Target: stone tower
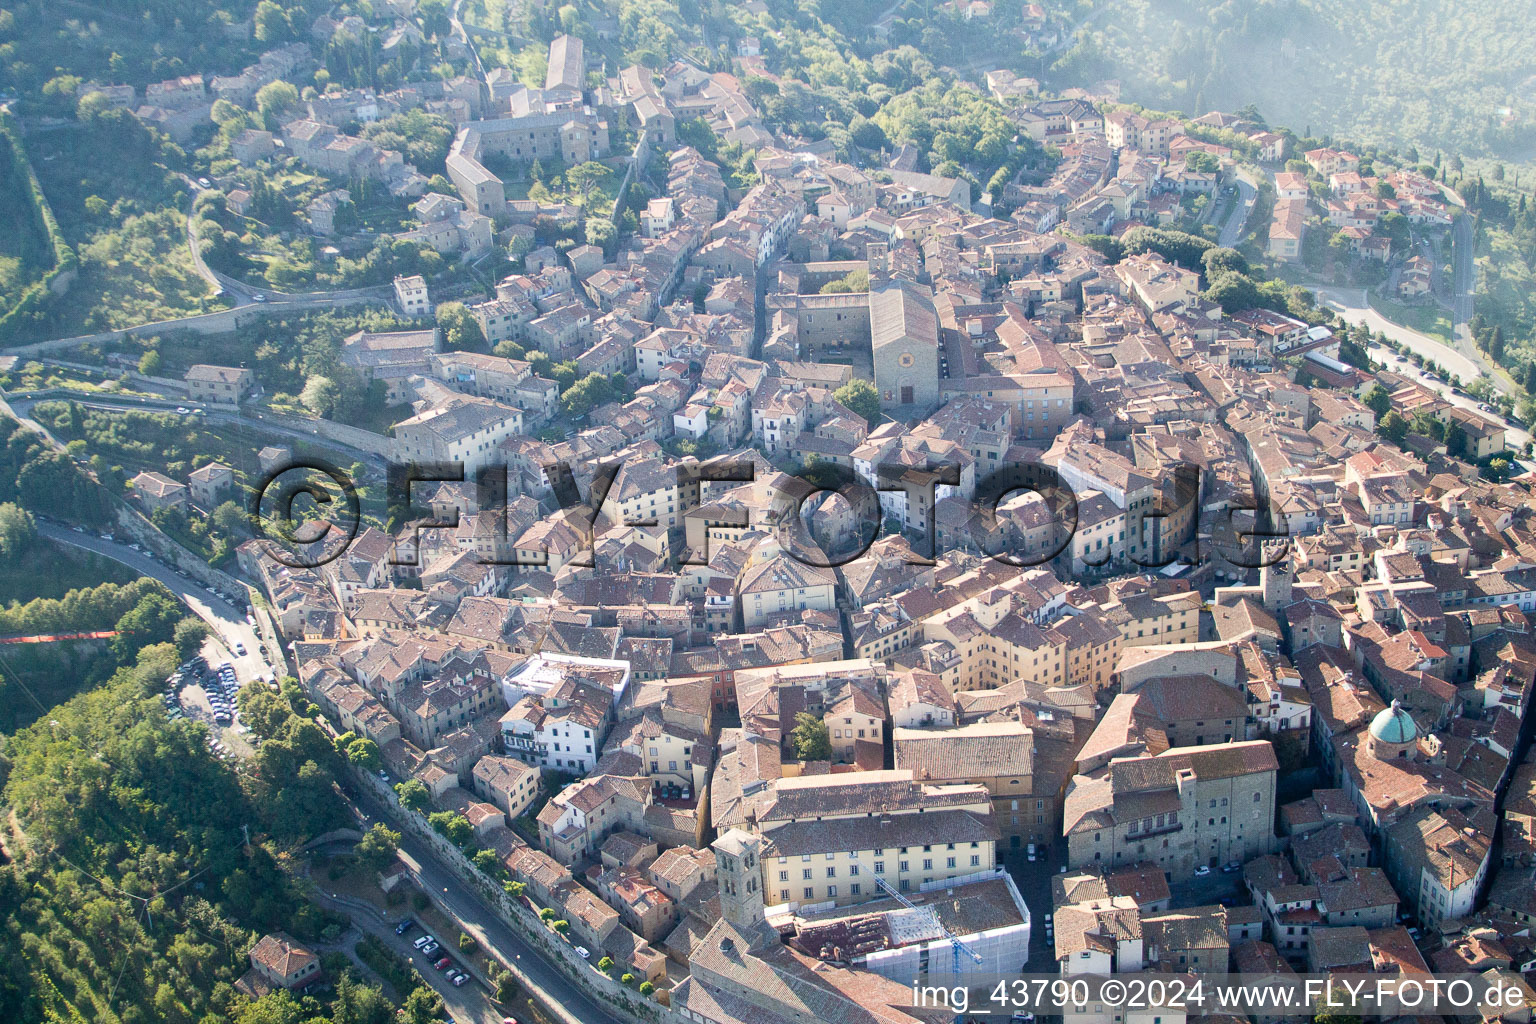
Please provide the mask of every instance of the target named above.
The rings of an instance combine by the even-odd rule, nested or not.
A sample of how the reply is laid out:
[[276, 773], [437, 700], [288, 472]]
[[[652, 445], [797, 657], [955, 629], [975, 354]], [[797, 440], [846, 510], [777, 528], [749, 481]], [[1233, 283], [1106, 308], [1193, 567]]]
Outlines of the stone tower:
[[722, 916], [730, 924], [744, 932], [755, 932], [764, 926], [764, 903], [760, 857], [761, 837], [734, 827], [715, 840], [712, 845], [716, 858], [717, 880]]
[[1277, 615], [1286, 607], [1295, 602], [1292, 593], [1292, 575], [1288, 566], [1278, 563], [1264, 566], [1260, 570], [1260, 579], [1263, 607], [1272, 614]]

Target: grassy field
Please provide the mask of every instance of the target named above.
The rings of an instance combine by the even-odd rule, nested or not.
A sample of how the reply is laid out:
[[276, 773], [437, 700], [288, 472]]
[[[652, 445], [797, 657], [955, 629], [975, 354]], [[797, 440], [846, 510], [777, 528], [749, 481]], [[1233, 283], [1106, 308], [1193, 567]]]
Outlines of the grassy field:
[[1450, 312], [1438, 304], [1433, 302], [1422, 305], [1409, 305], [1394, 299], [1368, 292], [1368, 300], [1373, 309], [1388, 319], [1450, 344], [1454, 344], [1454, 328]]

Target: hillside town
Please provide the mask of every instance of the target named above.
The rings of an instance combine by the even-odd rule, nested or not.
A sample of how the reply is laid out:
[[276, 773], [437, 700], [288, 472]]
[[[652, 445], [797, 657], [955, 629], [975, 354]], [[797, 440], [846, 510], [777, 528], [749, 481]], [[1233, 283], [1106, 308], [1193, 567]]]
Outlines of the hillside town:
[[[1536, 510], [1522, 425], [1469, 394], [1473, 379], [1390, 355], [1383, 338], [1257, 270], [1300, 266], [1310, 243], [1340, 276], [1367, 274], [1401, 300], [1431, 302], [1456, 271], [1437, 253], [1466, 211], [1463, 196], [1415, 166], [1369, 168], [1344, 148], [1309, 149], [1247, 114], [1157, 115], [1082, 89], [1056, 96], [1006, 69], [978, 75], [1024, 149], [1050, 156], [986, 189], [897, 145], [848, 159], [765, 118], [745, 80], [768, 76], [756, 37], [730, 41], [731, 71], [686, 57], [616, 69], [564, 32], [549, 43], [541, 88], [507, 70], [320, 93], [234, 138], [218, 188], [231, 212], [257, 201], [250, 181], [291, 163], [327, 179], [297, 228], [322, 240], [346, 235], [365, 192], [411, 211], [395, 237], [469, 269], [496, 252], [516, 256], [500, 279], [399, 274], [369, 299], [393, 315], [340, 339], [335, 366], [370, 397], [367, 423], [304, 413], [254, 359], [197, 361], [168, 373], [110, 354], [160, 412], [272, 431], [269, 444], [127, 474], [117, 492], [147, 521], [175, 533], [325, 455], [366, 492], [349, 541], [304, 561], [254, 514], [223, 569], [249, 583], [276, 677], [291, 677], [334, 735], [372, 740], [380, 760], [356, 781], [402, 818], [465, 823], [474, 853], [438, 852], [490, 889], [506, 919], [541, 929], [614, 1021], [937, 1024], [955, 1013], [913, 1004], [913, 988], [1018, 974], [1474, 974], [1526, 985], [1536, 967], [1536, 629]], [[311, 46], [293, 41], [232, 76], [192, 73], [148, 87], [82, 83], [173, 139], [191, 140], [219, 102], [253, 110], [262, 87], [313, 70]], [[616, 180], [613, 237], [554, 237], [550, 225], [594, 216], [591, 197], [528, 195], [528, 167], [600, 165]], [[446, 118], [454, 130], [440, 176], [358, 133], [360, 125], [412, 110]], [[276, 932], [249, 953], [256, 984], [298, 990], [313, 982], [318, 954]], [[1059, 1011], [1074, 1024], [1122, 1024], [1116, 1008], [1081, 1004]], [[21, 356], [69, 372], [81, 350], [57, 346]], [[1029, 3], [1032, 39], [1051, 45], [1062, 29]], [[10, 394], [17, 412], [46, 418], [42, 390]], [[411, 46], [417, 23], [400, 15], [382, 46]]]
[[[1170, 123], [1100, 113], [1081, 99], [1018, 107], [1020, 127], [1059, 144], [1065, 162], [1048, 182], [1018, 188], [1007, 220], [972, 207], [965, 183], [910, 171], [871, 172], [766, 134], [733, 80], [680, 62], [656, 77], [632, 68], [589, 96], [577, 39], [553, 43], [547, 87], [499, 92], [459, 129], [448, 164], [459, 195], [423, 199], [488, 240], [547, 212], [505, 197], [485, 153], [581, 161], [607, 154], [604, 103], [639, 120], [666, 190], [647, 204], [643, 229], [621, 253], [539, 250], [470, 312], [484, 334], [635, 385], [555, 442], [534, 435], [561, 420], [556, 385], [519, 359], [445, 350], [438, 329], [348, 338], [342, 357], [419, 410], [392, 431], [400, 460], [508, 467], [506, 506], [478, 509], [472, 484], [418, 483], [422, 516], [390, 535], [368, 526], [338, 559], [310, 571], [282, 564], [252, 539], [239, 555], [270, 601], [303, 688], [339, 727], [376, 741], [389, 779], [420, 781], [435, 808], [463, 815], [534, 904], [570, 922], [572, 940], [669, 992], [671, 1013], [717, 1021], [797, 1018], [807, 1005], [838, 1006], [841, 1019], [892, 1018], [917, 965], [944, 979], [951, 935], [980, 955], [979, 971], [1293, 970], [1522, 973], [1534, 965], [1536, 762], [1518, 760], [1536, 668], [1530, 495], [1480, 477], [1476, 462], [1509, 447], [1502, 422], [1449, 403], [1417, 378], [1342, 363], [1339, 331], [1260, 307], [1227, 312], [1200, 294], [1199, 275], [1152, 251], [1112, 262], [1068, 233], [1165, 222], [1180, 193], [1219, 189], [1231, 157]], [[759, 184], [735, 191], [696, 149], [673, 145], [672, 120], [701, 113], [722, 136], [752, 136]], [[883, 536], [845, 565], [814, 565], [796, 531], [830, 552], [868, 525], [854, 500], [796, 482], [830, 465], [877, 494]], [[1048, 466], [1075, 496], [1075, 529], [1041, 493], [1014, 495], [983, 525], [977, 486], [1006, 466]], [[1272, 508], [1285, 552], [1256, 570], [1213, 549], [1214, 522], [1257, 508]], [[1305, 154], [1334, 192], [1327, 214], [1368, 242], [1369, 198], [1345, 153]], [[1463, 440], [1385, 442], [1367, 395], [1380, 388], [1394, 410], [1455, 428]], [[1399, 209], [1448, 224], [1451, 196], [1398, 174]], [[1270, 249], [1282, 244], [1303, 179], [1280, 171]], [[873, 382], [872, 420], [839, 400], [851, 380]], [[1209, 173], [1180, 166], [1191, 148], [1227, 162]], [[561, 503], [556, 468], [572, 476], [583, 501]], [[298, 120], [283, 131], [291, 147], [315, 125]], [[1285, 782], [1312, 763], [1310, 793]], [[1039, 553], [1018, 567], [1002, 551]]]

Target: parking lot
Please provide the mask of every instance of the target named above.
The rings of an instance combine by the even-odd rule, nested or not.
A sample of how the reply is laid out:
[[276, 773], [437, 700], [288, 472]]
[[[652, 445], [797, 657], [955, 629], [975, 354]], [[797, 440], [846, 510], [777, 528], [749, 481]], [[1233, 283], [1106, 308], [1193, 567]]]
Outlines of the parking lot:
[[249, 754], [248, 729], [240, 720], [235, 698], [242, 683], [230, 658], [231, 653], [220, 643], [210, 638], [198, 656], [182, 664], [166, 681], [162, 698], [168, 715], [174, 719], [184, 718], [204, 722], [210, 729], [210, 747], [219, 758]]

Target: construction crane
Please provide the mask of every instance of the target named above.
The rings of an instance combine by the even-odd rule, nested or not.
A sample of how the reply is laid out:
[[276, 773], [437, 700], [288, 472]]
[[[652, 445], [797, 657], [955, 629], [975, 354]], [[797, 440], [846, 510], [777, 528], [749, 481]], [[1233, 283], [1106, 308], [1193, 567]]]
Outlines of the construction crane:
[[[961, 956], [962, 952], [978, 965], [985, 964], [984, 958], [966, 945], [947, 928], [935, 913], [935, 918], [943, 934], [952, 946], [953, 958], [953, 972], [958, 980], [961, 968]], [[872, 872], [877, 887], [906, 908], [915, 910], [919, 908], [891, 885], [878, 873]]]

